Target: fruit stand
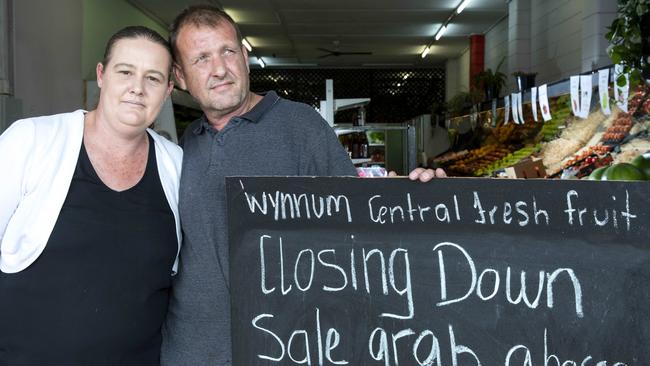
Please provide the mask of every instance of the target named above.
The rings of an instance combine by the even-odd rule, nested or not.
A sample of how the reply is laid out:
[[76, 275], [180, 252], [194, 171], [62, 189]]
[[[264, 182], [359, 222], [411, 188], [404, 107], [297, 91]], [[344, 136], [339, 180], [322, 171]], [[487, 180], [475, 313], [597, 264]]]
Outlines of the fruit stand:
[[[507, 176], [506, 168], [527, 162], [541, 160], [544, 168], [543, 177], [569, 179], [599, 179], [644, 180], [649, 179], [650, 143], [650, 87], [641, 87], [630, 97], [626, 113], [614, 105], [610, 115], [605, 115], [600, 108], [600, 103], [594, 103], [587, 118], [580, 118], [572, 115], [569, 95], [562, 95], [549, 99], [552, 119], [546, 122], [534, 120], [530, 102], [523, 105], [523, 124], [510, 123], [505, 123], [505, 108], [498, 108], [495, 115], [492, 110], [483, 112], [474, 117], [478, 120], [472, 133], [480, 135], [478, 146], [453, 150], [432, 160], [430, 164], [442, 167], [452, 176], [499, 177], [522, 178], [521, 176]], [[453, 127], [455, 120], [448, 123]], [[603, 168], [612, 166], [611, 170]]]

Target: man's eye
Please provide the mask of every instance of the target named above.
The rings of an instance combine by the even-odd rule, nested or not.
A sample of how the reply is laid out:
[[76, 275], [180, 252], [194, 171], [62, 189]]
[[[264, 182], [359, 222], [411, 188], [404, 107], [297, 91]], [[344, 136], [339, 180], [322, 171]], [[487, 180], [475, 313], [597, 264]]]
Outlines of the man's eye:
[[201, 63], [206, 61], [208, 60], [208, 56], [207, 55], [203, 55], [198, 57], [194, 60], [195, 65], [197, 63]]
[[156, 77], [152, 76], [150, 76], [149, 75], [148, 80], [155, 83], [160, 83], [160, 79]]
[[117, 72], [124, 75], [128, 75], [127, 76], [132, 74], [131, 71], [126, 70], [122, 70]]

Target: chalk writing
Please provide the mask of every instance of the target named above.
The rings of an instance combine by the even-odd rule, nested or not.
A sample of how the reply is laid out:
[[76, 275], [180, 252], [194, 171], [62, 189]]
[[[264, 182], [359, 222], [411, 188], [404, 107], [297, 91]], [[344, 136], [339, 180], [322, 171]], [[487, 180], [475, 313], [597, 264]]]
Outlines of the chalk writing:
[[234, 178], [228, 180], [233, 349], [233, 364], [287, 365], [436, 366], [650, 366], [650, 320], [646, 315], [650, 292], [650, 230], [650, 200], [646, 183], [563, 181], [559, 182], [458, 179], [421, 184], [392, 179], [379, 180], [291, 178]]

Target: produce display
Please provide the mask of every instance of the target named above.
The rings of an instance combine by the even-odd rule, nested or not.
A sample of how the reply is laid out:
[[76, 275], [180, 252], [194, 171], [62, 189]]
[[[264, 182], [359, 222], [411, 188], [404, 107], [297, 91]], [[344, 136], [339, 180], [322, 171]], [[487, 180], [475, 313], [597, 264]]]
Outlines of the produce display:
[[538, 144], [534, 145], [529, 145], [522, 148], [512, 153], [507, 154], [505, 157], [495, 162], [490, 164], [484, 168], [479, 169], [475, 174], [481, 176], [484, 175], [490, 175], [494, 172], [505, 168], [514, 165], [524, 159], [530, 156], [540, 150], [542, 144]]
[[[514, 123], [511, 118], [508, 124], [504, 123], [504, 109], [497, 110], [496, 127], [482, 130], [483, 138], [481, 146], [472, 149], [468, 149], [466, 153], [458, 156], [447, 154], [440, 159], [433, 160], [444, 168], [449, 176], [481, 176], [490, 175], [499, 170], [514, 164], [530, 156], [541, 148], [539, 142], [546, 138], [550, 139], [556, 136], [563, 121], [568, 115], [569, 109], [561, 99], [562, 105], [552, 101], [552, 108], [557, 108], [558, 112], [553, 115], [554, 119], [546, 123], [534, 121], [529, 105], [524, 105], [524, 115], [525, 123], [521, 125]], [[491, 113], [483, 117], [489, 121], [493, 120]]]
[[552, 119], [543, 123], [538, 140], [546, 142], [550, 141], [556, 138], [560, 131], [560, 127], [563, 127], [570, 116], [569, 100], [568, 96], [562, 96], [557, 98], [553, 104], [554, 108], [552, 114]]
[[602, 145], [602, 137], [614, 122], [620, 112], [614, 111], [610, 116], [606, 116], [599, 110], [590, 114], [587, 119], [580, 119], [576, 117], [571, 117], [567, 122], [566, 127], [562, 132], [560, 137], [545, 144], [540, 154], [547, 169], [547, 174], [552, 177], [590, 157], [608, 152], [611, 149], [607, 146]]
[[[548, 178], [612, 180], [645, 180], [650, 178], [650, 174], [647, 169], [650, 147], [650, 90], [643, 88], [632, 94], [628, 104], [628, 112], [624, 112], [612, 103], [612, 113], [608, 116], [602, 113], [599, 105], [593, 106], [593, 110], [585, 120], [572, 115], [568, 95], [561, 96], [550, 101], [551, 107], [552, 119], [546, 122], [534, 122], [529, 104], [524, 105], [524, 125], [512, 123], [504, 124], [503, 109], [498, 110], [496, 120], [500, 122], [494, 128], [478, 130], [484, 135], [479, 146], [458, 152], [450, 152], [434, 161], [445, 169], [450, 176], [502, 176], [504, 169], [530, 158], [542, 160]], [[492, 120], [491, 114], [487, 119]]]
[[593, 180], [626, 180], [631, 181], [650, 180], [650, 150], [646, 153], [638, 156], [629, 163], [619, 163], [608, 166], [603, 166], [596, 169], [588, 176], [588, 179]]
[[512, 147], [508, 146], [503, 147], [496, 144], [489, 144], [470, 151], [461, 158], [458, 159], [448, 166], [447, 171], [453, 175], [463, 175], [467, 176], [472, 175], [479, 175], [485, 167], [503, 158], [512, 152]]
[[636, 167], [643, 172], [646, 176], [646, 180], [650, 180], [650, 150], [644, 154], [638, 156], [634, 159], [632, 160], [631, 164]]
[[[627, 113], [615, 108], [611, 124], [607, 123], [602, 124], [607, 129], [602, 133], [596, 134], [590, 143], [577, 154], [563, 163], [562, 170], [563, 176], [569, 178], [579, 178], [615, 180], [647, 180], [647, 175], [643, 170], [640, 174], [635, 168], [636, 164], [627, 164], [637, 159], [645, 152], [650, 150], [650, 95], [648, 89], [641, 89], [635, 93], [629, 102]], [[609, 167], [614, 168], [610, 172]]]

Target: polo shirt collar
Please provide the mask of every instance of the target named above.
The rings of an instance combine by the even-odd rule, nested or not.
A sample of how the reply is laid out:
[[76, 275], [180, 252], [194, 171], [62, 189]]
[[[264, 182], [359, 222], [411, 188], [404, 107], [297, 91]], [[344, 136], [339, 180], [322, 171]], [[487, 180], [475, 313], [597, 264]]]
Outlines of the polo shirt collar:
[[[242, 118], [254, 123], [259, 122], [265, 113], [272, 108], [272, 106], [278, 102], [280, 98], [275, 91], [269, 91], [264, 93], [260, 93], [263, 97], [252, 109], [240, 116], [234, 116], [233, 118]], [[212, 128], [204, 113], [200, 119], [199, 125], [193, 130], [194, 134], [199, 135]]]

